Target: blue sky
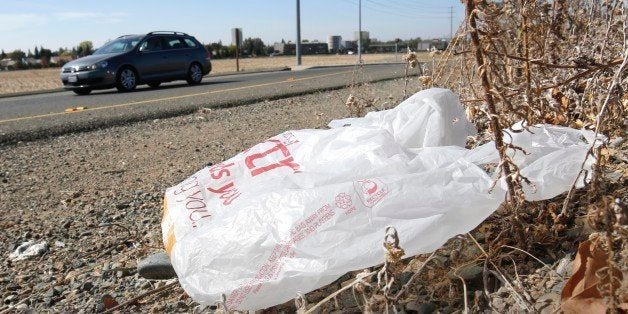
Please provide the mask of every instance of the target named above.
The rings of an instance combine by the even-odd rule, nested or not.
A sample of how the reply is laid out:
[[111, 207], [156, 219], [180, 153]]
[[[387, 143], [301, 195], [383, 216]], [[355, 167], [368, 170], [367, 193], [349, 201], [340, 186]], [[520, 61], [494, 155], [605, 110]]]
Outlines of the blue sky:
[[[226, 1], [208, 0], [144, 1], [118, 0], [96, 1], [45, 0], [35, 1], [3, 0], [0, 9], [0, 48], [6, 51], [32, 49], [36, 45], [54, 49], [75, 46], [82, 40], [91, 40], [97, 48], [108, 40], [126, 34], [146, 33], [152, 30], [176, 30], [188, 33], [205, 43], [221, 41], [225, 44], [231, 43], [230, 28], [235, 27], [243, 28], [243, 37], [259, 37], [268, 44], [284, 39], [294, 41], [296, 37], [295, 26], [296, 0], [234, 0]], [[385, 40], [397, 38], [406, 39], [416, 37], [428, 38], [449, 36], [449, 6], [454, 8], [454, 32], [465, 14], [459, 0], [362, 0], [362, 29], [370, 32], [370, 37]], [[353, 32], [357, 31], [358, 11], [357, 0], [301, 0], [301, 27], [302, 39], [326, 41], [328, 35], [341, 35], [345, 41], [353, 38]]]

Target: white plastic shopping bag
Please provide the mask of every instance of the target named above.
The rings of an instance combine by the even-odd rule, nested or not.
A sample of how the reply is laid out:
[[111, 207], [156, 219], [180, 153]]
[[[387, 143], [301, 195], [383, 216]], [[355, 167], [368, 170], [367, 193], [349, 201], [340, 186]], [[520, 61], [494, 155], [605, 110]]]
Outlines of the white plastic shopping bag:
[[[383, 263], [381, 244], [384, 229], [391, 224], [399, 231], [400, 242], [408, 256], [433, 251], [453, 236], [470, 231], [492, 213], [504, 199], [505, 191], [499, 187], [488, 193], [494, 179], [479, 166], [495, 160], [496, 153], [492, 142], [471, 151], [464, 148], [464, 143], [474, 128], [467, 120], [456, 95], [446, 89], [429, 89], [417, 93], [393, 109], [369, 114], [363, 118], [332, 121], [330, 130], [298, 130], [282, 133], [219, 164], [204, 168], [183, 182], [166, 191], [162, 227], [165, 245], [182, 286], [195, 301], [209, 306], [226, 295], [228, 309], [259, 309], [289, 301], [299, 292], [305, 293], [330, 283], [347, 272]], [[579, 138], [580, 131], [541, 125], [538, 133], [512, 138], [516, 145], [530, 147], [534, 155], [521, 160], [522, 173], [527, 174], [537, 187], [532, 199], [546, 199], [565, 191], [575, 179], [586, 150], [586, 143]]]

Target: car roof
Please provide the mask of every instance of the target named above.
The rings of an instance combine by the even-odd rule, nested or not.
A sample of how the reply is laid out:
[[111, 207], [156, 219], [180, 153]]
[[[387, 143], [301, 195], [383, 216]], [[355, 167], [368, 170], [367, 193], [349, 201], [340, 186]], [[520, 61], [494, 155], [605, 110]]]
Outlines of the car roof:
[[118, 38], [140, 38], [152, 35], [174, 35], [186, 37], [193, 37], [183, 32], [169, 31], [153, 31], [146, 34], [131, 34], [119, 36]]

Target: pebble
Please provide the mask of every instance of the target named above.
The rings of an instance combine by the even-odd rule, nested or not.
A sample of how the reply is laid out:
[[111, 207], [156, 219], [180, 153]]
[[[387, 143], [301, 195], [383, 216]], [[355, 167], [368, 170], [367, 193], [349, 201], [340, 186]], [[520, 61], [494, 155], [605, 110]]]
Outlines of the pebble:
[[412, 301], [408, 303], [407, 303], [405, 307], [405, 309], [409, 311], [413, 311], [422, 314], [432, 313], [436, 310], [436, 306], [432, 303], [420, 303], [416, 301]]
[[159, 280], [170, 279], [176, 277], [176, 274], [168, 256], [165, 252], [160, 252], [149, 256], [140, 261], [137, 266], [137, 270], [140, 276], [147, 279]]
[[88, 281], [89, 282], [85, 282], [80, 286], [80, 290], [83, 291], [90, 291], [92, 290], [94, 286], [93, 283]]
[[625, 138], [623, 137], [618, 137], [614, 139], [610, 144], [611, 147], [616, 148], [620, 147], [625, 141]]
[[10, 304], [17, 300], [17, 295], [10, 295], [4, 299], [4, 303], [6, 304]]
[[13, 253], [9, 254], [9, 259], [12, 261], [19, 261], [24, 260], [44, 254], [48, 249], [48, 245], [46, 241], [36, 242], [32, 240], [23, 243], [17, 247]]
[[19, 304], [14, 308], [18, 311], [24, 311], [24, 313], [27, 309], [28, 311], [28, 306], [26, 304], [23, 303]]
[[471, 280], [480, 277], [483, 272], [483, 267], [482, 267], [472, 264], [464, 266], [456, 271], [452, 271], [448, 273], [448, 277], [452, 279], [459, 279], [458, 276], [462, 277], [465, 280]]
[[505, 303], [503, 299], [499, 298], [494, 298], [492, 301], [492, 305], [499, 313], [503, 313], [505, 308], [507, 304]]

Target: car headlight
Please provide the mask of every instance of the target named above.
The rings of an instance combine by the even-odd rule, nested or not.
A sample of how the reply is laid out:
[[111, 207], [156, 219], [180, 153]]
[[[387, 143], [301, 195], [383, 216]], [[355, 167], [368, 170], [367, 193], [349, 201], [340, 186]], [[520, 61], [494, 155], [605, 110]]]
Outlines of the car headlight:
[[94, 64], [89, 67], [90, 70], [95, 70], [99, 68], [106, 68], [108, 66], [108, 62], [106, 61], [102, 61]]

